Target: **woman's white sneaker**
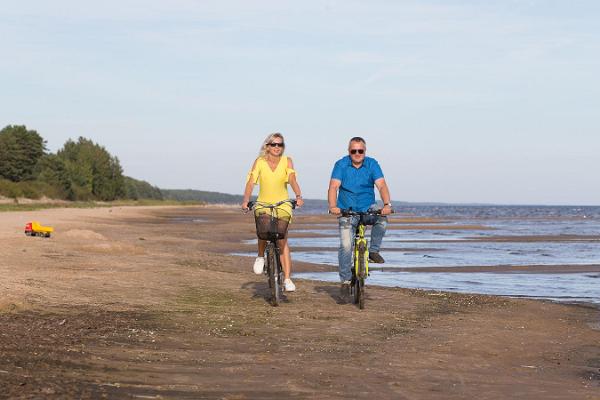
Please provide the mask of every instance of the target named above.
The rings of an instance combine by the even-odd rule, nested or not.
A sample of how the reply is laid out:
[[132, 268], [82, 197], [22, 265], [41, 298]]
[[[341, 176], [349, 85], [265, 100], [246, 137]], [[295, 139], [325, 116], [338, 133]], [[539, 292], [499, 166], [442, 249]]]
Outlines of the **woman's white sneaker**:
[[296, 290], [295, 284], [294, 284], [290, 278], [284, 280], [284, 288], [286, 292], [292, 292]]
[[264, 269], [264, 257], [257, 257], [255, 260], [253, 267], [253, 270], [255, 274], [259, 275], [263, 273]]

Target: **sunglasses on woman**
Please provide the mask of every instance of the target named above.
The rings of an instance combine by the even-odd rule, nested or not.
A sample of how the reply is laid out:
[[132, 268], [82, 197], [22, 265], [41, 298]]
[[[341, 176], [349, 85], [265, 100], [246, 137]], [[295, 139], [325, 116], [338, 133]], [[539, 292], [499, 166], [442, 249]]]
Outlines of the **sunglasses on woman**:
[[363, 149], [353, 149], [349, 151], [351, 152], [349, 153], [354, 154], [364, 154], [365, 150]]
[[269, 143], [267, 144], [271, 147], [279, 147], [281, 148], [285, 147], [284, 143]]

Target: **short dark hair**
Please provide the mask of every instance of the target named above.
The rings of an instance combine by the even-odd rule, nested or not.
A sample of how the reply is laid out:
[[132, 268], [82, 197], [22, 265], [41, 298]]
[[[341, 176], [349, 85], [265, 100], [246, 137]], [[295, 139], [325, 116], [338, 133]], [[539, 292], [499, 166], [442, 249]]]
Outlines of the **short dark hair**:
[[350, 147], [352, 142], [359, 142], [364, 144], [366, 148], [366, 142], [362, 137], [356, 136], [352, 138], [351, 138], [348, 145]]

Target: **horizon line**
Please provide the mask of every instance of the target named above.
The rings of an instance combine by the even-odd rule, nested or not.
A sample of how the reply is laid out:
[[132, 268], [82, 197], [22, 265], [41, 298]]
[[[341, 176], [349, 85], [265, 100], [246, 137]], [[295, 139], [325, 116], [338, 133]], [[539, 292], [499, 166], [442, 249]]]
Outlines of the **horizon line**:
[[[498, 203], [476, 202], [455, 202], [433, 201], [414, 201], [392, 200], [392, 203], [397, 203], [417, 205], [430, 205], [453, 206], [513, 206], [530, 207], [534, 206], [543, 207], [600, 207], [600, 204], [555, 204], [533, 203]], [[193, 189], [189, 188], [185, 189], [176, 189], [158, 188], [161, 190], [173, 190], [192, 191], [212, 193], [230, 196], [242, 197], [242, 194], [234, 194], [222, 192], [207, 190]], [[304, 201], [328, 201], [327, 199], [315, 198], [305, 198]]]

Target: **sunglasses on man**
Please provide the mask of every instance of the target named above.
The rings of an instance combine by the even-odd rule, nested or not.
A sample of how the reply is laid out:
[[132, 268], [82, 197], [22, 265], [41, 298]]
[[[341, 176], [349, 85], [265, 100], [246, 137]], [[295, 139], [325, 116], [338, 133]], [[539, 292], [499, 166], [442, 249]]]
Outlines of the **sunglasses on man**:
[[284, 143], [269, 143], [267, 144], [271, 147], [279, 147], [281, 148], [285, 147]]
[[365, 150], [363, 149], [354, 149], [350, 150], [350, 153], [353, 154], [353, 155], [358, 153], [359, 154], [364, 154]]

